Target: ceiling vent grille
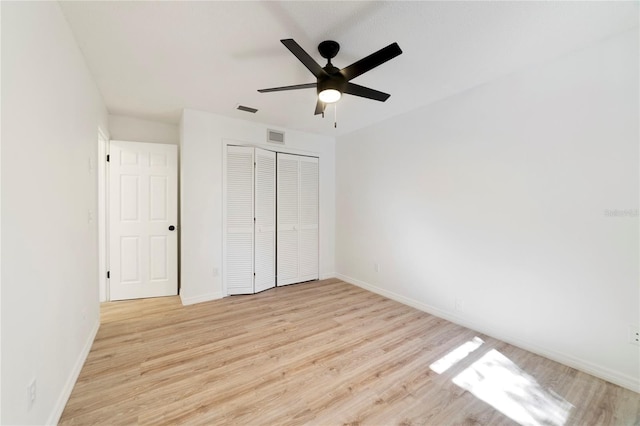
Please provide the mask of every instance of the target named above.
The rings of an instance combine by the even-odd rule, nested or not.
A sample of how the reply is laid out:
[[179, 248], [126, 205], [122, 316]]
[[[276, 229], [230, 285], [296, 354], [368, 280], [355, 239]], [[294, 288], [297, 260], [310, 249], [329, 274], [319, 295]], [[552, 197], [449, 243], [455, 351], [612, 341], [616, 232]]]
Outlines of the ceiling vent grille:
[[255, 113], [259, 110], [251, 107], [241, 105], [237, 105], [236, 109], [242, 111], [251, 113]]
[[285, 142], [285, 133], [281, 131], [279, 131], [268, 129], [267, 132], [267, 142], [280, 144], [284, 144]]

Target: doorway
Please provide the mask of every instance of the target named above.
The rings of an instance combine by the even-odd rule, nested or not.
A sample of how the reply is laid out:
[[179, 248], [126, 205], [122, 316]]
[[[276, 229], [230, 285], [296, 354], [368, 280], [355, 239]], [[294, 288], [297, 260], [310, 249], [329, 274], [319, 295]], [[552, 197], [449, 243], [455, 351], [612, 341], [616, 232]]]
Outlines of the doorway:
[[106, 157], [104, 178], [105, 220], [104, 244], [106, 261], [105, 287], [100, 296], [108, 301], [178, 295], [178, 223], [177, 146], [173, 145], [122, 141], [110, 141]]

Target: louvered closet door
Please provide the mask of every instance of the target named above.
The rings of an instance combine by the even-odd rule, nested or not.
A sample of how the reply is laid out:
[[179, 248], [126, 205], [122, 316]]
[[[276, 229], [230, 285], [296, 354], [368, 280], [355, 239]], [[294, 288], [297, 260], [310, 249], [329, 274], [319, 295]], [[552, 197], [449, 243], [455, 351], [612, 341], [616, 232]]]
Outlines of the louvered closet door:
[[277, 183], [277, 281], [278, 285], [286, 285], [315, 279], [319, 279], [318, 256], [318, 158], [278, 153]]
[[319, 166], [317, 158], [307, 157], [301, 157], [299, 165], [300, 208], [299, 219], [299, 281], [315, 280], [319, 278], [319, 234], [318, 230], [319, 200]]
[[255, 268], [255, 292], [259, 292], [275, 286], [276, 238], [276, 153], [256, 148], [255, 153]]
[[246, 147], [227, 146], [226, 192], [227, 196], [226, 209], [226, 245], [225, 274], [228, 294], [250, 294], [254, 292], [254, 158], [254, 149]]

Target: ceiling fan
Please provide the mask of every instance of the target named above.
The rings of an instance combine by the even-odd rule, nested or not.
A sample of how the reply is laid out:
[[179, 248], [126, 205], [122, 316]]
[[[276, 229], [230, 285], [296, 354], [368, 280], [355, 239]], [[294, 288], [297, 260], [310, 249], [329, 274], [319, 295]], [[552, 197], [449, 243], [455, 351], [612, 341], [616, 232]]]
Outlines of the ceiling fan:
[[335, 41], [329, 40], [321, 42], [318, 46], [319, 54], [328, 61], [326, 66], [322, 67], [297, 43], [292, 38], [280, 40], [317, 79], [315, 83], [302, 84], [264, 89], [257, 90], [261, 93], [312, 88], [317, 88], [318, 98], [314, 115], [323, 114], [326, 104], [337, 102], [343, 94], [348, 94], [384, 102], [389, 98], [389, 94], [349, 82], [364, 73], [400, 55], [402, 51], [397, 43], [393, 43], [362, 59], [342, 69], [338, 69], [331, 63], [331, 59], [335, 57], [341, 46]]

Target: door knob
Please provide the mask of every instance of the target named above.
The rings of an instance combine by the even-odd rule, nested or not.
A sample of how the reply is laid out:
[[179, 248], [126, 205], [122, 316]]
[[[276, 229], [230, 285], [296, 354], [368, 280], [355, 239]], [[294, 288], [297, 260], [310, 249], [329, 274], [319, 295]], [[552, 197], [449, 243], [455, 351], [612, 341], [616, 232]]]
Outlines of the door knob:
[[170, 225], [168, 229], [171, 231], [174, 231], [175, 230], [175, 226], [171, 225], [171, 227]]

